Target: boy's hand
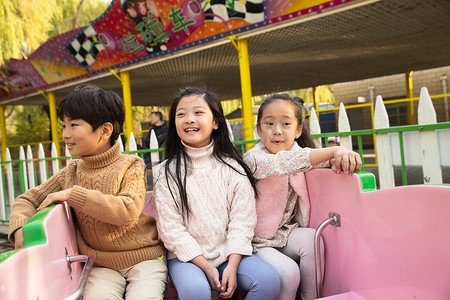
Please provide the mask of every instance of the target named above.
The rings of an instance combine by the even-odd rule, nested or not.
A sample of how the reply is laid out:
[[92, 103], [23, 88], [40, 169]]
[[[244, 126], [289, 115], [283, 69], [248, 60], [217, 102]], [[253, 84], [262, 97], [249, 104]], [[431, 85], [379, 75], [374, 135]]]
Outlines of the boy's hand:
[[54, 202], [61, 201], [66, 201], [68, 200], [72, 189], [70, 188], [68, 189], [49, 194], [40, 205], [37, 209], [37, 211], [38, 211], [50, 205]]
[[24, 241], [22, 232], [22, 228], [16, 230], [14, 234], [15, 244], [15, 249], [23, 248], [24, 246]]

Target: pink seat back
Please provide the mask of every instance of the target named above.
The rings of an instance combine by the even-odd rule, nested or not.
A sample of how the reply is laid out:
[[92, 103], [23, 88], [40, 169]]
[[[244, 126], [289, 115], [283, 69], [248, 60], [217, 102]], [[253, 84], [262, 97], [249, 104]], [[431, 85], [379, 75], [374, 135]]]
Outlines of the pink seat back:
[[336, 175], [331, 170], [317, 169], [306, 173], [309, 197], [311, 202], [311, 221], [310, 226], [315, 228], [328, 217], [330, 211], [341, 215], [341, 227], [328, 226], [323, 233], [326, 254], [323, 297], [353, 291], [367, 299], [450, 299], [450, 236], [449, 232], [450, 226], [450, 187], [425, 185], [398, 187], [390, 189], [367, 192], [362, 192], [358, 176], [349, 176], [345, 174]]
[[72, 220], [72, 215], [68, 206], [61, 204], [54, 207], [46, 209], [47, 211], [42, 210], [39, 214], [46, 214], [46, 217], [40, 220], [38, 215], [35, 216], [37, 220], [31, 224], [27, 223], [23, 229], [25, 239], [26, 226], [29, 226], [29, 235], [37, 236], [42, 234], [44, 243], [31, 246], [24, 248], [6, 259], [0, 265], [0, 299], [62, 299], [72, 294], [78, 287], [81, 278], [82, 264], [76, 263], [72, 264], [72, 273], [70, 276], [65, 253], [65, 247], [69, 255], [77, 255], [78, 251], [75, 232]]
[[146, 194], [145, 204], [144, 207], [143, 211], [148, 214], [154, 217], [155, 217], [155, 212], [152, 203], [151, 204], [152, 192], [150, 191], [149, 190]]

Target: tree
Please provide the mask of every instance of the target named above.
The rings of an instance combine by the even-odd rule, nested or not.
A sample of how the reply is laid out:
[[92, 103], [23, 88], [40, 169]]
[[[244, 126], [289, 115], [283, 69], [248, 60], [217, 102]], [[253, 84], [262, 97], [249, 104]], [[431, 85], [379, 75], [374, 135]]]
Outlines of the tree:
[[[101, 0], [26, 0], [1, 0], [0, 5], [0, 47], [2, 54], [0, 58], [0, 66], [11, 58], [19, 59], [30, 54], [50, 38], [73, 29], [74, 24], [80, 27], [86, 26], [104, 13], [109, 3]], [[50, 132], [50, 124], [48, 116], [48, 107], [30, 106], [17, 106], [7, 121], [8, 125], [8, 144], [19, 144], [49, 140]]]
[[14, 117], [12, 121], [12, 125], [17, 133], [12, 132], [8, 132], [8, 140], [11, 144], [22, 143], [25, 141], [27, 142], [25, 143], [40, 142], [47, 140], [49, 135], [49, 121], [47, 117], [43, 117], [43, 112], [41, 106], [18, 106], [13, 113]]
[[0, 26], [0, 44], [3, 54], [0, 62], [3, 63], [10, 58], [15, 58], [20, 59], [23, 54], [27, 55], [37, 48], [49, 38], [48, 33], [50, 30], [51, 20], [57, 11], [58, 4], [58, 0], [48, 0], [44, 1], [36, 0], [2, 0], [0, 9], [1, 13], [5, 15], [3, 21]]
[[3, 22], [0, 22], [0, 47], [2, 54], [0, 58], [0, 65], [4, 64], [5, 60], [14, 57], [20, 57], [23, 47], [24, 35], [23, 31], [22, 22], [20, 18], [17, 14], [17, 9], [13, 2], [9, 0], [2, 0], [0, 3], [0, 18]]
[[96, 0], [84, 1], [86, 0], [59, 0], [60, 10], [52, 19], [52, 29], [49, 33], [49, 37], [55, 36], [64, 32], [66, 32], [75, 28], [85, 26], [100, 16], [105, 11], [109, 4], [104, 1]]
[[23, 55], [29, 55], [48, 39], [64, 32], [74, 29], [74, 25], [81, 27], [87, 25], [101, 15], [106, 9], [109, 4], [104, 1], [98, 0], [89, 0], [91, 1], [77, 0], [2, 0], [0, 3], [0, 36], [0, 48], [2, 52], [0, 59], [0, 65], [2, 65], [11, 58], [21, 59]]

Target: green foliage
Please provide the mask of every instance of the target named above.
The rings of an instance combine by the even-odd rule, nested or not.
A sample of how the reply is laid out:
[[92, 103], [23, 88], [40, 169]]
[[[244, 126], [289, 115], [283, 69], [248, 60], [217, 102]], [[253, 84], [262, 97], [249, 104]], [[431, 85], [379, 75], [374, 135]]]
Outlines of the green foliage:
[[[21, 59], [23, 55], [29, 55], [50, 38], [70, 30], [74, 29], [75, 18], [77, 27], [86, 26], [104, 13], [109, 4], [103, 0], [0, 0], [0, 48], [2, 53], [0, 57], [0, 66], [12, 58]], [[51, 140], [49, 119], [44, 107], [32, 106], [17, 106], [12, 114], [6, 118], [8, 145], [23, 144]], [[77, 11], [81, 4], [81, 9], [77, 16]]]
[[[104, 1], [98, 0], [91, 0], [87, 1], [81, 0], [2, 0], [0, 3], [0, 25], [0, 48], [2, 52], [0, 59], [0, 65], [2, 65], [11, 58], [22, 59], [22, 54], [29, 55], [50, 38], [70, 30], [74, 29], [74, 21], [77, 19], [76, 26], [81, 27], [87, 25], [98, 17], [105, 11], [109, 4]], [[80, 11], [77, 17], [77, 10], [82, 2]]]
[[[59, 6], [59, 12], [54, 15], [51, 21], [51, 29], [48, 33], [49, 37], [52, 37], [57, 35], [71, 30], [75, 28], [86, 26], [99, 17], [100, 17], [103, 12], [105, 12], [109, 4], [103, 1], [98, 1], [70, 0], [58, 0]], [[82, 2], [81, 9], [77, 17], [77, 11], [81, 1]]]
[[5, 60], [11, 57], [19, 58], [21, 54], [22, 48], [22, 44], [24, 40], [24, 34], [22, 28], [22, 22], [20, 18], [17, 14], [17, 8], [13, 1], [7, 0], [2, 0], [0, 3], [0, 20], [2, 20], [0, 23], [0, 47], [2, 54], [0, 57], [0, 66], [5, 62]]
[[50, 129], [50, 122], [48, 117], [44, 110], [39, 106], [17, 106], [12, 116], [12, 128], [8, 128], [8, 142], [10, 145], [45, 141], [49, 140]]

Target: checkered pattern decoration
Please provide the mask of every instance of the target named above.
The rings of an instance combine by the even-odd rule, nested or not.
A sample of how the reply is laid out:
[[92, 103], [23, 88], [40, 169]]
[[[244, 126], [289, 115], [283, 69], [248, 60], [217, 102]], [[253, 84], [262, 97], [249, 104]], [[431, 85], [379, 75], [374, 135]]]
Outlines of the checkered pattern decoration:
[[99, 52], [105, 49], [104, 45], [98, 40], [97, 36], [97, 32], [93, 26], [89, 25], [67, 46], [67, 48], [71, 54], [75, 57], [78, 62], [84, 66], [91, 65], [95, 60]]
[[264, 21], [264, 7], [263, 0], [245, 0], [247, 1], [239, 0], [211, 0], [205, 2], [204, 6], [205, 20], [208, 21], [220, 22], [227, 21], [234, 18], [243, 19], [250, 23], [255, 23], [259, 22]]

